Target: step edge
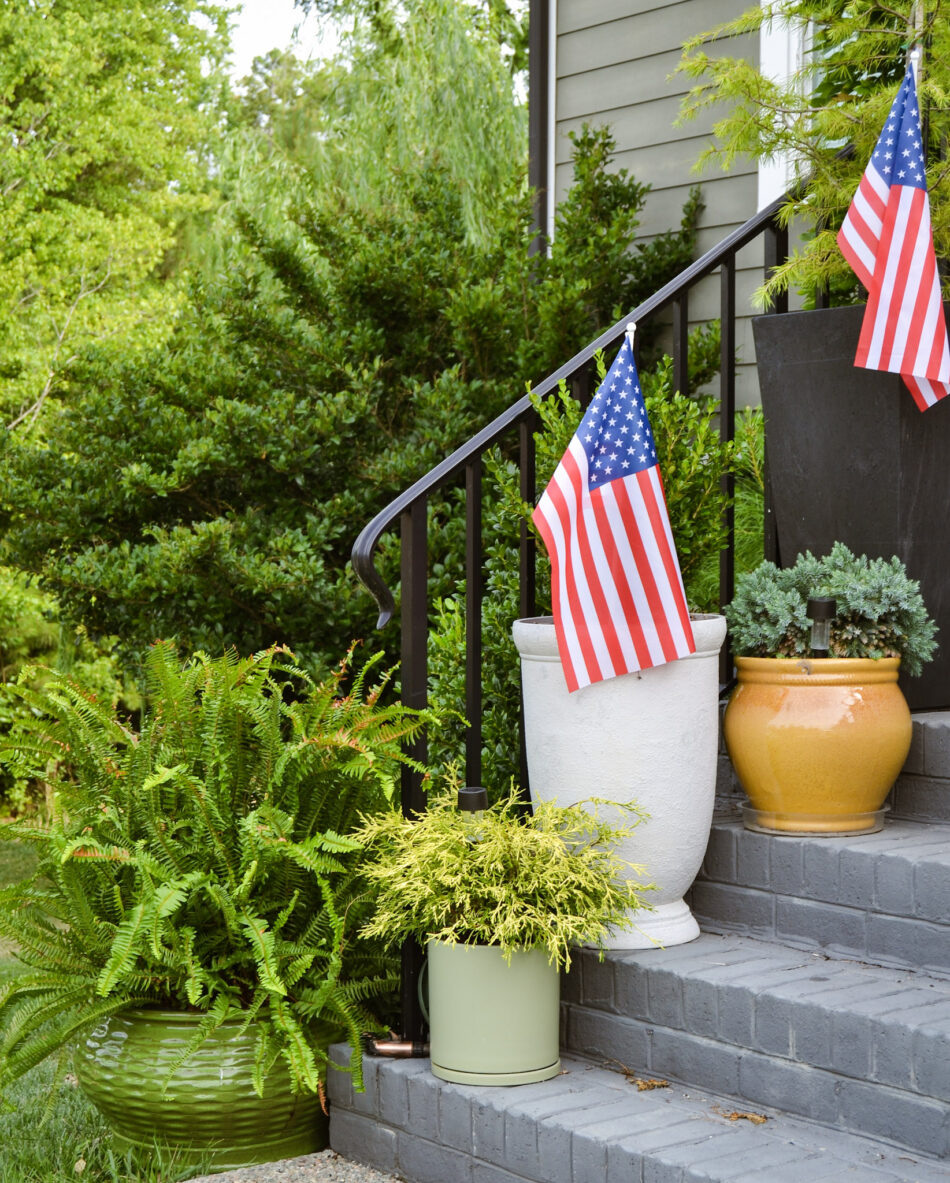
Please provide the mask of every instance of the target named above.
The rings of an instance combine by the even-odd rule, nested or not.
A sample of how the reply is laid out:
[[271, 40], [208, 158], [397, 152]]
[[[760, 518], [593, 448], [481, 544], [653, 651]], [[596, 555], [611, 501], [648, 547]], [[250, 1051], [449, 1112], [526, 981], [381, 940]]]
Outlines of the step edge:
[[[862, 1164], [880, 1171], [882, 1180], [893, 1182], [895, 1174], [905, 1183], [930, 1183], [950, 1179], [945, 1161], [915, 1150], [893, 1147], [873, 1137], [836, 1129], [764, 1106], [759, 1108], [771, 1121], [753, 1129], [715, 1114], [713, 1120], [720, 1123], [739, 1148], [766, 1143], [759, 1133], [764, 1129], [769, 1142], [788, 1144], [800, 1149], [802, 1161], [839, 1156], [851, 1164]], [[388, 1083], [406, 1082], [405, 1061], [372, 1062], [367, 1067], [367, 1085], [376, 1095], [376, 1103], [359, 1111], [346, 1103], [355, 1098], [348, 1078], [343, 1073], [331, 1072], [331, 1146], [350, 1157], [360, 1158], [357, 1146], [344, 1146], [335, 1135], [341, 1128], [340, 1118], [358, 1117], [365, 1120], [364, 1134], [386, 1127], [379, 1140], [395, 1152], [397, 1134], [404, 1127], [390, 1123], [380, 1115], [380, 1074], [390, 1078]], [[462, 1096], [454, 1099], [483, 1113], [487, 1108], [505, 1115], [508, 1109], [514, 1110], [516, 1099], [511, 1094], [521, 1090], [483, 1089], [461, 1085]], [[731, 1108], [735, 1099], [706, 1090], [683, 1092], [674, 1085], [671, 1108], [689, 1114], [707, 1113], [712, 1105]], [[564, 1061], [569, 1072], [577, 1072], [577, 1079], [589, 1080], [591, 1087], [601, 1085], [605, 1077], [617, 1077], [576, 1055], [566, 1055]], [[459, 1086], [444, 1086], [427, 1071], [427, 1061], [419, 1061], [420, 1067], [410, 1070], [416, 1089], [433, 1095], [435, 1107], [441, 1103], [439, 1092]], [[498, 1180], [507, 1179], [504, 1155], [469, 1156], [469, 1163], [487, 1163], [496, 1169]], [[345, 1063], [349, 1053], [343, 1044], [331, 1049], [331, 1057], [338, 1063]], [[512, 1173], [512, 1180], [534, 1183], [544, 1176]], [[395, 1156], [388, 1161], [372, 1162], [381, 1169], [399, 1169]], [[408, 1087], [404, 1090], [403, 1120], [410, 1120]], [[663, 1151], [651, 1151], [646, 1157], [656, 1161], [663, 1161]], [[637, 1097], [621, 1086], [615, 1086], [622, 1095]], [[504, 1093], [509, 1094], [511, 1104], [505, 1105]], [[443, 1144], [432, 1142], [437, 1151]], [[558, 1183], [545, 1178], [543, 1183]]]

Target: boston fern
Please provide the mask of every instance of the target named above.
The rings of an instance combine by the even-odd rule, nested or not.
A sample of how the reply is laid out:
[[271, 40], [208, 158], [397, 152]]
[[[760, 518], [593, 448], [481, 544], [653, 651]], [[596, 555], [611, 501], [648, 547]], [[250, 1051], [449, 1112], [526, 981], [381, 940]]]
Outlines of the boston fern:
[[[367, 819], [356, 835], [370, 854], [363, 871], [375, 888], [374, 913], [361, 931], [392, 945], [409, 938], [499, 946], [507, 959], [517, 950], [542, 949], [558, 968], [569, 969], [572, 944], [602, 944], [611, 925], [625, 927], [629, 911], [648, 906], [643, 899], [650, 886], [626, 874], [642, 875], [643, 869], [627, 863], [613, 851], [617, 841], [629, 835], [640, 816], [634, 805], [620, 806], [595, 799], [571, 807], [549, 802], [535, 804], [532, 816], [524, 816], [514, 799], [504, 799], [479, 814], [458, 811], [452, 793], [430, 799], [426, 813], [416, 820], [390, 813]], [[581, 804], [627, 811], [631, 824], [611, 824]]]
[[29, 842], [40, 855], [35, 876], [0, 892], [0, 934], [13, 943], [26, 970], [11, 979], [0, 994], [0, 1090], [54, 1052], [65, 1066], [72, 1042], [94, 1023], [127, 1007], [155, 1006], [206, 1014], [187, 1056], [222, 1021], [237, 1014], [260, 1024], [255, 1089], [279, 1056], [286, 1060], [296, 1089], [321, 1092], [328, 1036], [347, 1034], [353, 1047], [352, 1070], [359, 1079], [359, 1035], [368, 1026], [379, 1027], [367, 1006], [392, 990], [397, 979], [379, 944], [355, 938], [366, 912], [354, 886], [361, 854], [350, 836], [359, 816], [387, 810], [401, 742], [423, 722], [417, 713], [379, 703], [388, 675], [369, 685], [376, 662], [370, 661], [345, 692], [349, 661], [319, 686], [297, 667], [289, 650], [276, 648], [242, 659], [232, 653], [213, 659], [201, 653], [182, 664], [170, 643], [153, 645], [146, 662], [147, 704], [137, 728], [67, 678], [51, 679], [40, 692], [22, 684], [17, 691], [34, 713], [33, 723], [5, 744], [5, 758], [25, 769], [43, 768], [56, 793], [50, 822], [20, 820], [0, 828], [0, 838]]
[[809, 597], [830, 596], [837, 600], [837, 613], [831, 625], [829, 656], [851, 658], [901, 657], [903, 669], [914, 677], [934, 654], [936, 627], [926, 610], [917, 581], [910, 579], [900, 558], [874, 559], [854, 555], [843, 543], [836, 543], [828, 555], [818, 559], [809, 552], [799, 556], [794, 566], [781, 570], [768, 561], [738, 579], [735, 597], [725, 611], [735, 654], [745, 656], [808, 656], [811, 652], [811, 621], [806, 615]]

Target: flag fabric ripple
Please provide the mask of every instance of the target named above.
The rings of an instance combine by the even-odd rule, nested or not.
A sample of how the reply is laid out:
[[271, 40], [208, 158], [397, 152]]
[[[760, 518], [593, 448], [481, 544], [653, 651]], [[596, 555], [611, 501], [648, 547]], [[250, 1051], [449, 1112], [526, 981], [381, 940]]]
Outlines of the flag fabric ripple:
[[659, 665], [695, 651], [684, 588], [671, 531], [655, 449], [628, 334], [534, 512], [533, 519], [546, 545], [552, 568], [552, 604], [559, 651], [569, 691], [615, 676]]
[[864, 368], [899, 373], [922, 412], [950, 393], [950, 353], [934, 248], [925, 171], [925, 155], [913, 68], [909, 64], [905, 77], [837, 238], [840, 249], [869, 294], [855, 364]]

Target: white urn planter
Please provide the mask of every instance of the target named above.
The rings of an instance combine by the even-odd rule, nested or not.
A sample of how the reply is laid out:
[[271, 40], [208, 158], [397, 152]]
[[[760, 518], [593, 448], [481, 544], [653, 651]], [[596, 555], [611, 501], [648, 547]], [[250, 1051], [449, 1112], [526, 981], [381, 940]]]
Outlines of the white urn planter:
[[699, 870], [708, 842], [714, 804], [718, 745], [718, 655], [727, 631], [723, 615], [691, 615], [696, 653], [655, 668], [614, 678], [568, 693], [551, 617], [520, 619], [513, 624], [513, 635], [520, 654], [528, 772], [532, 799], [571, 804], [592, 796], [620, 802], [636, 802], [649, 816], [617, 850], [622, 858], [645, 867], [645, 881], [658, 885], [648, 898], [654, 910], [637, 912], [634, 927], [614, 934], [607, 947], [635, 949], [683, 944], [699, 936], [699, 928], [683, 898]]

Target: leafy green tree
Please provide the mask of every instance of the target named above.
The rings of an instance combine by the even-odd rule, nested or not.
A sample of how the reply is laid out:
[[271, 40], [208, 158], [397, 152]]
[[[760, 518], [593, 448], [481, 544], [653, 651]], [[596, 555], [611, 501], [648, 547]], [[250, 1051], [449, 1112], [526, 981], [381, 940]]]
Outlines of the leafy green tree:
[[[337, 128], [341, 147], [310, 142], [296, 159], [246, 124], [221, 159], [219, 181], [225, 196], [202, 274], [195, 276], [173, 334], [162, 347], [129, 362], [102, 348], [86, 351], [50, 410], [44, 440], [9, 440], [0, 461], [8, 545], [16, 563], [41, 576], [69, 614], [95, 633], [116, 633], [133, 653], [161, 635], [214, 652], [231, 643], [245, 652], [288, 641], [309, 664], [335, 658], [348, 639], [370, 627], [373, 611], [347, 567], [352, 540], [376, 509], [577, 349], [608, 321], [665, 282], [690, 256], [697, 201], [691, 201], [678, 232], [629, 254], [646, 188], [610, 166], [612, 143], [606, 131], [576, 137], [576, 182], [547, 259], [530, 255], [531, 209], [525, 178], [524, 128], [496, 42], [466, 27], [459, 7], [436, 0], [407, 17], [405, 42], [428, 47], [425, 54], [382, 57], [371, 47], [352, 59], [340, 113], [317, 112], [316, 126]], [[433, 536], [432, 560], [447, 592], [458, 576], [457, 526], [448, 514], [447, 529]], [[474, 119], [459, 104], [436, 117], [436, 98], [460, 77], [492, 107]], [[498, 156], [491, 150], [502, 133], [513, 150]], [[466, 128], [467, 150], [445, 143]], [[364, 119], [370, 101], [381, 118]], [[385, 150], [385, 168], [372, 160]]]
[[146, 352], [167, 333], [178, 298], [175, 287], [158, 282], [181, 219], [204, 203], [200, 148], [214, 114], [209, 105], [218, 85], [214, 70], [226, 48], [226, 8], [217, 0], [140, 0], [119, 6], [94, 0], [8, 0], [0, 10], [0, 310], [4, 347], [0, 371], [0, 411], [10, 426], [34, 423], [64, 369], [92, 342], [105, 342], [125, 355]]
[[[529, 6], [526, 0], [451, 0], [455, 5], [464, 12], [466, 19], [476, 26], [489, 32], [507, 54], [512, 72], [527, 70]], [[383, 47], [391, 46], [398, 38], [399, 23], [398, 19], [399, 5], [387, 0], [295, 0], [296, 5], [304, 12], [320, 14], [333, 20], [340, 26], [349, 19], [354, 21], [355, 31], [368, 30], [375, 43]]]
[[[817, 288], [830, 287], [836, 303], [860, 302], [863, 297], [836, 243], [836, 235], [885, 122], [905, 68], [908, 47], [917, 41], [923, 48], [918, 89], [924, 119], [933, 234], [937, 258], [946, 258], [950, 245], [950, 178], [945, 155], [950, 127], [950, 28], [945, 0], [894, 0], [886, 5], [873, 0], [778, 0], [770, 5], [755, 4], [742, 15], [686, 42], [680, 70], [697, 81], [683, 105], [683, 120], [714, 107], [718, 117], [700, 163], [714, 161], [727, 169], [738, 159], [764, 160], [782, 156], [794, 161], [799, 180], [809, 183], [780, 210], [781, 221], [809, 229], [804, 246], [772, 274], [761, 294], [767, 300], [790, 287], [812, 296]], [[762, 73], [749, 59], [728, 55], [728, 38], [752, 34], [775, 20], [808, 31], [809, 48], [800, 71], [782, 84]]]

